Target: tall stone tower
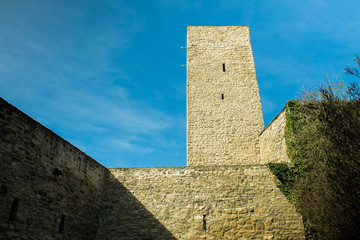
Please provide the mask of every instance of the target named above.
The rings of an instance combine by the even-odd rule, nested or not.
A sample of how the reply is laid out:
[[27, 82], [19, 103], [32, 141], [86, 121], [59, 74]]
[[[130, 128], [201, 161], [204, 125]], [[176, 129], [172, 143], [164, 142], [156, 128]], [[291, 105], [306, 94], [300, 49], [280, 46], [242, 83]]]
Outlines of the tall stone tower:
[[188, 26], [187, 33], [187, 166], [194, 166], [255, 164], [260, 162], [259, 149], [259, 135], [263, 128], [263, 117], [250, 39], [249, 28], [245, 26]]

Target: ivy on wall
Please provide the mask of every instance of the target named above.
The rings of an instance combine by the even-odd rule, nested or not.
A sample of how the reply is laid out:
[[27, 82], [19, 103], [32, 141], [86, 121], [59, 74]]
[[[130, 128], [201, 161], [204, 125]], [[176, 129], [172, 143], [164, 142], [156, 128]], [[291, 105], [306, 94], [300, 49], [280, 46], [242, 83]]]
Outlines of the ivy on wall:
[[[292, 164], [288, 165], [280, 164], [269, 164], [269, 168], [276, 175], [278, 186], [302, 214], [304, 221], [307, 239], [326, 239], [332, 240], [359, 239], [360, 233], [359, 225], [360, 221], [360, 86], [358, 81], [346, 83], [340, 80], [327, 80], [312, 90], [305, 92], [299, 101], [289, 101], [286, 105], [286, 116], [285, 137], [288, 155]], [[355, 77], [360, 81], [360, 55], [356, 55], [355, 60], [358, 65], [344, 69], [346, 73]]]
[[300, 107], [300, 102], [296, 100], [292, 101], [288, 101], [286, 104], [286, 113], [285, 138], [287, 150], [287, 154], [290, 160], [291, 160], [291, 164], [285, 163], [269, 163], [268, 166], [271, 171], [276, 177], [277, 181], [277, 185], [285, 196], [293, 203], [296, 205], [296, 195], [293, 194], [292, 190], [296, 181], [296, 179], [303, 175], [307, 168], [303, 161], [304, 157], [304, 151], [302, 151], [302, 144], [299, 143], [300, 140], [297, 136], [302, 130], [305, 124], [302, 118]]
[[292, 164], [280, 163], [269, 163], [269, 167], [277, 179], [277, 185], [283, 193], [295, 206], [303, 216], [307, 239], [357, 239], [360, 233], [358, 226], [360, 218], [360, 101], [352, 101], [340, 97], [332, 92], [334, 88], [324, 86], [318, 90], [321, 94], [326, 93], [320, 101], [317, 96], [309, 101], [289, 101], [286, 105], [286, 115], [285, 138], [288, 156]]

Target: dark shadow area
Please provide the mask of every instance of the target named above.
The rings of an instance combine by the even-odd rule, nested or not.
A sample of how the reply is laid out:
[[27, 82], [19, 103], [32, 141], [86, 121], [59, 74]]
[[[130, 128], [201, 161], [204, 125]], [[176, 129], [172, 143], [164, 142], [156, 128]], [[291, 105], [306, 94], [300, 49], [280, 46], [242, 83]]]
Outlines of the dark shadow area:
[[163, 224], [159, 222], [151, 212], [145, 208], [143, 204], [115, 177], [110, 173], [108, 173], [104, 198], [103, 203], [103, 210], [101, 214], [99, 228], [96, 240], [116, 239], [117, 240], [127, 239], [138, 240], [151, 240], [160, 239], [173, 240], [177, 239], [173, 235]]
[[69, 143], [4, 100], [0, 98], [0, 235], [0, 239], [64, 239], [68, 240], [75, 239], [90, 240], [95, 239], [99, 222], [102, 192], [104, 185], [104, 175], [107, 169]]
[[173, 235], [104, 167], [72, 145], [4, 100], [0, 98], [0, 239], [87, 239], [175, 239]]
[[4, 100], [0, 98], [0, 239], [87, 239], [175, 239], [173, 235], [104, 167], [72, 145]]

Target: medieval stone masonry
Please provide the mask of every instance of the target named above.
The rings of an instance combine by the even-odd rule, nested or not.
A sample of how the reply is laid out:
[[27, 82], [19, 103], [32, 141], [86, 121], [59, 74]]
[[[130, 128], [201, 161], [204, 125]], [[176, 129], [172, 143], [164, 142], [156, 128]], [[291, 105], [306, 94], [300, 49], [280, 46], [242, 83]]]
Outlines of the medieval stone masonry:
[[241, 26], [189, 26], [187, 38], [187, 158], [188, 166], [207, 165], [223, 165], [258, 164], [260, 151], [259, 146], [259, 134], [264, 129], [261, 105], [252, 52], [250, 41], [249, 28]]
[[284, 135], [286, 118], [285, 117], [285, 107], [262, 132], [260, 135], [260, 164], [266, 164], [270, 162], [279, 163], [283, 162], [290, 163], [290, 159], [288, 157], [286, 153], [286, 148]]
[[278, 189], [266, 164], [270, 162], [288, 162], [284, 140], [285, 115], [283, 110], [264, 130], [260, 99], [251, 47], [248, 26], [188, 26], [187, 42], [187, 167], [141, 168], [123, 168], [107, 169], [60, 137], [0, 98], [0, 240], [17, 239], [75, 239], [119, 240], [150, 239], [305, 239], [302, 218]]

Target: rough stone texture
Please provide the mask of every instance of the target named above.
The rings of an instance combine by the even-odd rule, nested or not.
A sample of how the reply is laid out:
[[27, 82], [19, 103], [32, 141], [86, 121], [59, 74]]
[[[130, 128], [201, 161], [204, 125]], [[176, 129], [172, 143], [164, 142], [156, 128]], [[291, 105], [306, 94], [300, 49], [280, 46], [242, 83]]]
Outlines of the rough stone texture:
[[285, 116], [285, 107], [274, 119], [266, 128], [260, 135], [260, 151], [261, 159], [260, 164], [266, 164], [272, 162], [280, 163], [281, 162], [285, 162], [289, 163], [291, 162], [287, 155], [286, 150], [285, 138], [284, 133], [286, 121]]
[[[188, 123], [188, 167], [170, 168], [107, 169], [52, 132], [0, 98], [0, 240], [17, 239], [96, 239], [100, 240], [189, 239], [305, 239], [301, 217], [276, 187], [273, 176], [264, 165], [260, 165], [259, 134], [263, 127], [262, 113], [249, 36], [248, 27], [190, 26], [188, 30], [188, 81], [187, 85]], [[284, 159], [283, 129], [285, 114], [280, 114], [261, 135], [261, 163]]]
[[[244, 26], [189, 26], [187, 36], [187, 166], [194, 166], [254, 164], [259, 164], [259, 135], [263, 128], [263, 121], [261, 105], [252, 52], [248, 27]], [[225, 71], [222, 67], [225, 63]]]
[[[101, 200], [101, 193], [104, 186], [104, 173], [108, 170], [73, 146], [17, 109], [0, 98], [0, 221], [0, 239], [83, 239], [94, 239], [98, 228]], [[8, 220], [14, 200], [18, 199], [18, 206], [14, 220]], [[60, 224], [63, 214], [63, 233], [59, 234]]]
[[[115, 178], [110, 178], [107, 184], [107, 193], [97, 240], [104, 240], [108, 238], [113, 240], [128, 239], [304, 239], [302, 218], [274, 184], [274, 177], [265, 165], [255, 165], [251, 166], [232, 166], [165, 168], [110, 169]], [[154, 222], [154, 218], [160, 222]], [[151, 215], [147, 214], [147, 210]]]

